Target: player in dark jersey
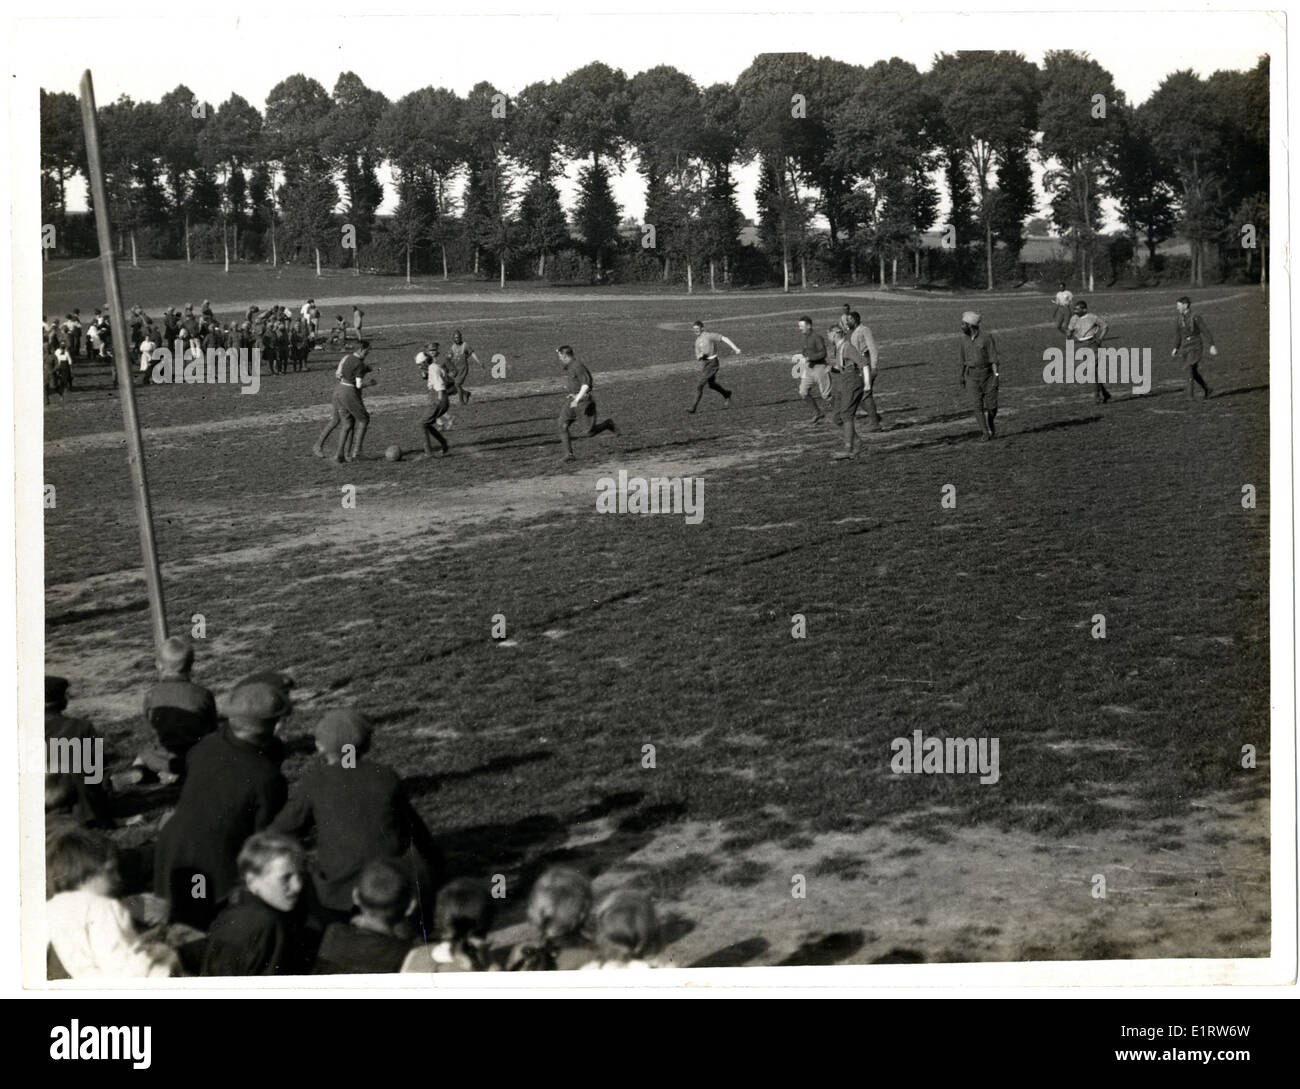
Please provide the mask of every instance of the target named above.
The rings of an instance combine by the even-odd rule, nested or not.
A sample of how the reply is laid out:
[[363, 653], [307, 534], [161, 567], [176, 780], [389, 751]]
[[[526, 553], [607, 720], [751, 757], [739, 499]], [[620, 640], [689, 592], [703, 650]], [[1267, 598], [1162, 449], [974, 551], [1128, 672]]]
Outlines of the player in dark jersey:
[[371, 369], [365, 361], [370, 348], [369, 342], [363, 340], [357, 349], [343, 358], [336, 372], [339, 381], [332, 398], [333, 417], [321, 434], [312, 451], [318, 457], [325, 457], [324, 444], [334, 430], [342, 424], [343, 430], [334, 462], [340, 463], [359, 459], [370, 418], [362, 399], [362, 388], [374, 385], [375, 379], [368, 376]]
[[565, 452], [563, 461], [575, 461], [570, 432], [571, 425], [581, 418], [588, 426], [583, 436], [590, 437], [605, 431], [615, 434], [619, 433], [613, 420], [609, 418], [597, 424], [597, 408], [592, 393], [594, 382], [590, 371], [582, 364], [577, 361], [572, 347], [565, 345], [556, 350], [566, 378], [568, 396], [559, 419], [562, 442]]
[[1217, 356], [1217, 348], [1214, 343], [1212, 334], [1201, 316], [1191, 314], [1191, 299], [1185, 295], [1177, 300], [1176, 343], [1171, 355], [1181, 360], [1188, 368], [1187, 390], [1189, 399], [1194, 399], [1197, 384], [1203, 389], [1205, 400], [1210, 398], [1212, 390], [1201, 375], [1199, 370], [1204, 348], [1208, 344], [1210, 356]]

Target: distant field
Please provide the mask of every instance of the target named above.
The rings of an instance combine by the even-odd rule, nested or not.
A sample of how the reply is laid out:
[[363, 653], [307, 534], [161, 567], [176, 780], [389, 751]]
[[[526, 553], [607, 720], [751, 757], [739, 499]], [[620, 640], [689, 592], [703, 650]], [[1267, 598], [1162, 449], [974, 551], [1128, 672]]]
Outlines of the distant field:
[[[508, 875], [502, 941], [518, 935], [523, 893], [541, 866], [558, 859], [653, 890], [670, 922], [668, 955], [681, 965], [1256, 956], [1269, 953], [1268, 311], [1259, 291], [1226, 286], [1191, 293], [1221, 346], [1204, 371], [1217, 396], [1189, 403], [1170, 353], [1175, 288], [1090, 295], [1122, 345], [1154, 349], [1152, 393], [1094, 406], [1089, 388], [1044, 386], [1042, 349], [1058, 343], [1049, 298], [1019, 292], [959, 297], [835, 290], [678, 294], [377, 279], [162, 265], [121, 272], [125, 297], [152, 312], [209, 297], [219, 313], [316, 296], [326, 321], [362, 299], [379, 369], [366, 462], [340, 467], [312, 458], [339, 352], [314, 354], [308, 374], [265, 377], [255, 397], [228, 387], [154, 387], [138, 391], [171, 625], [207, 619], [195, 678], [219, 690], [258, 666], [290, 670], [303, 696], [286, 733], [303, 736], [325, 708], [356, 703], [380, 722], [376, 756], [398, 767], [460, 872]], [[47, 668], [73, 678], [73, 710], [104, 726], [123, 766], [143, 739], [136, 712], [153, 660], [118, 404], [106, 368], [82, 366], [74, 393], [45, 411], [45, 477], [59, 496], [45, 523]], [[831, 463], [838, 435], [809, 423], [789, 373], [801, 313], [824, 329], [848, 300], [861, 310], [882, 348], [881, 407], [889, 424], [857, 463]], [[452, 409], [448, 459], [390, 464], [379, 457], [390, 442], [415, 451], [423, 394], [412, 356], [429, 337], [447, 344], [456, 327], [485, 361], [504, 355], [507, 378], [472, 375], [473, 403]], [[959, 313], [977, 306], [1003, 351], [999, 442], [983, 445], [956, 380]], [[704, 521], [595, 513], [597, 481], [625, 469], [631, 475], [703, 477]], [[1000, 777], [892, 774], [890, 741], [923, 734], [1000, 739]], [[595, 373], [597, 403], [622, 434], [576, 441], [577, 463], [559, 463], [557, 344], [568, 342]], [[699, 316], [741, 345], [719, 376], [737, 395], [729, 410], [711, 392], [694, 418], [690, 322]], [[97, 264], [51, 266], [45, 281], [47, 312], [91, 311], [104, 297]], [[122, 835], [144, 843], [174, 796], [160, 789], [131, 796], [144, 821]], [[1240, 768], [1242, 745], [1259, 747], [1259, 768]], [[1256, 485], [1258, 508], [1241, 507], [1245, 483]], [[496, 614], [506, 617], [506, 641], [490, 638]], [[1107, 876], [1106, 900], [1091, 896], [1096, 873]], [[355, 511], [339, 502], [346, 484], [358, 489]], [[807, 880], [807, 899], [790, 896], [795, 874]]]

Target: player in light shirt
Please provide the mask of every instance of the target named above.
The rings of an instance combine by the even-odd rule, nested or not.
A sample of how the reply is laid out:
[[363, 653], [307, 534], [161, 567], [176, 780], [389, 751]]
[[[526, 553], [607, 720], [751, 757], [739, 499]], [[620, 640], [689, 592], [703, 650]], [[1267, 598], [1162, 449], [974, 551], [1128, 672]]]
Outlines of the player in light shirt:
[[449, 392], [452, 387], [452, 381], [445, 364], [440, 357], [440, 346], [434, 342], [416, 356], [416, 362], [426, 382], [428, 393], [428, 405], [420, 421], [422, 439], [424, 447], [423, 458], [431, 458], [434, 454], [434, 443], [438, 444], [444, 457], [448, 452], [449, 446], [436, 422], [447, 412], [449, 405]]
[[[1063, 323], [1057, 326], [1067, 340], [1073, 340], [1076, 349], [1088, 348], [1094, 352], [1094, 357], [1108, 331], [1108, 323], [1097, 314], [1089, 312], [1087, 305], [1082, 299], [1073, 303], [1073, 313], [1067, 325]], [[1101, 381], [1100, 368], [1098, 366], [1096, 387], [1094, 398], [1099, 403], [1107, 403], [1112, 396]]]
[[726, 344], [736, 355], [742, 354], [740, 349], [728, 338], [721, 334], [705, 331], [703, 322], [697, 321], [692, 325], [695, 335], [694, 348], [695, 356], [702, 364], [701, 375], [697, 383], [695, 401], [687, 413], [694, 414], [698, 408], [705, 389], [710, 388], [722, 396], [726, 407], [730, 406], [732, 393], [718, 383], [716, 377], [720, 368], [720, 362], [718, 358], [718, 343]]

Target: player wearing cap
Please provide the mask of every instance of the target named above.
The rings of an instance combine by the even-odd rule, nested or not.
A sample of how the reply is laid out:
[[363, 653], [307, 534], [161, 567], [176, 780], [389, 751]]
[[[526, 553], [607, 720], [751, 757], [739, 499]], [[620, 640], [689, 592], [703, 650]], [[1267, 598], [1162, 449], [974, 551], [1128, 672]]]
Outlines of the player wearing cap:
[[962, 337], [960, 351], [961, 374], [960, 383], [963, 389], [969, 388], [976, 416], [981, 428], [983, 441], [990, 441], [995, 438], [994, 419], [998, 409], [999, 359], [996, 344], [992, 335], [980, 330], [981, 316], [978, 312], [967, 311], [962, 314]]
[[574, 461], [570, 431], [571, 424], [581, 417], [588, 425], [584, 437], [590, 437], [605, 431], [617, 435], [617, 429], [612, 418], [597, 423], [597, 410], [593, 395], [594, 381], [590, 371], [576, 359], [574, 351], [571, 346], [565, 345], [556, 349], [566, 380], [568, 395], [559, 419], [562, 442], [565, 452], [563, 461]]
[[460, 404], [467, 404], [472, 394], [466, 387], [470, 371], [470, 362], [479, 363], [478, 358], [471, 347], [465, 343], [460, 330], [456, 330], [453, 334], [452, 343], [447, 357], [448, 367]]
[[448, 453], [449, 445], [442, 434], [437, 422], [449, 409], [449, 393], [452, 387], [451, 378], [439, 353], [440, 345], [436, 342], [431, 342], [426, 349], [417, 354], [416, 361], [428, 390], [428, 407], [422, 416], [420, 422], [424, 451], [422, 457], [431, 458], [434, 452], [433, 443], [439, 445], [444, 456]]
[[1191, 313], [1191, 299], [1184, 295], [1176, 301], [1177, 316], [1175, 330], [1176, 340], [1172, 356], [1181, 360], [1188, 367], [1188, 379], [1187, 390], [1189, 399], [1194, 399], [1196, 384], [1204, 390], [1204, 398], [1208, 400], [1213, 392], [1199, 372], [1204, 346], [1208, 344], [1210, 356], [1217, 356], [1217, 348], [1214, 343], [1212, 334], [1202, 317]]
[[813, 331], [811, 319], [806, 316], [799, 318], [798, 327], [803, 339], [801, 352], [803, 363], [799, 388], [799, 397], [811, 402], [814, 414], [812, 422], [816, 423], [826, 418], [823, 409], [811, 395], [812, 387], [816, 385], [821, 402], [830, 402], [832, 395], [831, 381], [826, 340], [822, 335]]
[[692, 325], [695, 335], [694, 350], [696, 359], [702, 363], [701, 375], [697, 384], [695, 400], [688, 413], [694, 414], [698, 408], [706, 388], [711, 388], [723, 397], [725, 406], [730, 407], [732, 393], [718, 383], [716, 377], [720, 368], [718, 356], [718, 343], [724, 343], [737, 355], [741, 354], [740, 349], [728, 338], [721, 334], [710, 332], [706, 332], [702, 321], [697, 321]]
[[356, 350], [343, 357], [336, 371], [338, 382], [331, 402], [333, 416], [313, 447], [313, 453], [318, 457], [325, 457], [324, 445], [333, 431], [342, 424], [343, 430], [334, 461], [340, 463], [359, 459], [370, 418], [362, 399], [362, 389], [374, 385], [376, 380], [369, 376], [371, 369], [365, 360], [370, 348], [369, 342], [363, 340]]
[[1072, 303], [1072, 313], [1068, 324], [1062, 323], [1057, 326], [1060, 332], [1073, 341], [1076, 349], [1083, 348], [1091, 350], [1096, 364], [1096, 386], [1094, 400], [1105, 405], [1111, 399], [1111, 395], [1101, 380], [1102, 376], [1097, 353], [1108, 330], [1108, 325], [1105, 320], [1095, 313], [1090, 313], [1087, 304], [1082, 299]]

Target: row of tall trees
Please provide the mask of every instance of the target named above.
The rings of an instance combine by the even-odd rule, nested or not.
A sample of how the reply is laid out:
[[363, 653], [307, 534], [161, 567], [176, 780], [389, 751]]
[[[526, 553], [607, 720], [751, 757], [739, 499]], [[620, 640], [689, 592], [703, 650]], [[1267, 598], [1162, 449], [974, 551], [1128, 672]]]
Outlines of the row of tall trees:
[[[919, 276], [923, 232], [939, 226], [961, 274], [993, 286], [997, 250], [1016, 260], [1024, 242], [1024, 223], [1038, 208], [1033, 166], [1038, 162], [1051, 220], [1071, 248], [1082, 280], [1091, 281], [1106, 200], [1112, 201], [1129, 235], [1154, 256], [1157, 245], [1179, 232], [1192, 245], [1192, 281], [1203, 282], [1207, 248], [1251, 231], [1267, 245], [1269, 60], [1248, 72], [1172, 73], [1144, 104], [1131, 106], [1103, 66], [1080, 51], [1049, 51], [1040, 67], [1014, 52], [942, 53], [925, 73], [897, 58], [864, 66], [799, 53], [759, 55], [731, 84], [698, 85], [689, 75], [665, 64], [631, 76], [597, 61], [556, 80], [532, 83], [511, 97], [488, 81], [464, 95], [428, 86], [391, 101], [347, 71], [331, 90], [300, 74], [274, 86], [261, 111], [236, 93], [218, 106], [199, 101], [183, 83], [154, 103], [123, 98], [100, 108], [107, 191], [124, 250], [133, 256], [139, 228], [169, 231], [188, 260], [194, 231], [218, 229], [226, 267], [251, 251], [277, 264], [285, 254], [342, 255], [355, 269], [378, 233], [401, 252], [406, 266], [451, 272], [448, 248], [469, 255], [474, 272], [500, 275], [526, 261], [542, 276], [554, 255], [578, 245], [601, 271], [623, 240], [611, 178], [634, 161], [645, 185], [646, 211], [640, 246], [658, 262], [664, 276], [727, 278], [740, 243], [735, 171], [740, 164], [758, 162], [759, 244], [777, 261], [786, 289], [812, 256], [855, 277], [869, 261], [882, 282], [910, 257]], [[67, 220], [67, 182], [86, 170], [75, 97], [41, 91], [42, 193], [47, 221]], [[565, 210], [557, 181], [577, 163], [577, 200]], [[384, 163], [396, 189], [393, 216], [379, 218]]]

